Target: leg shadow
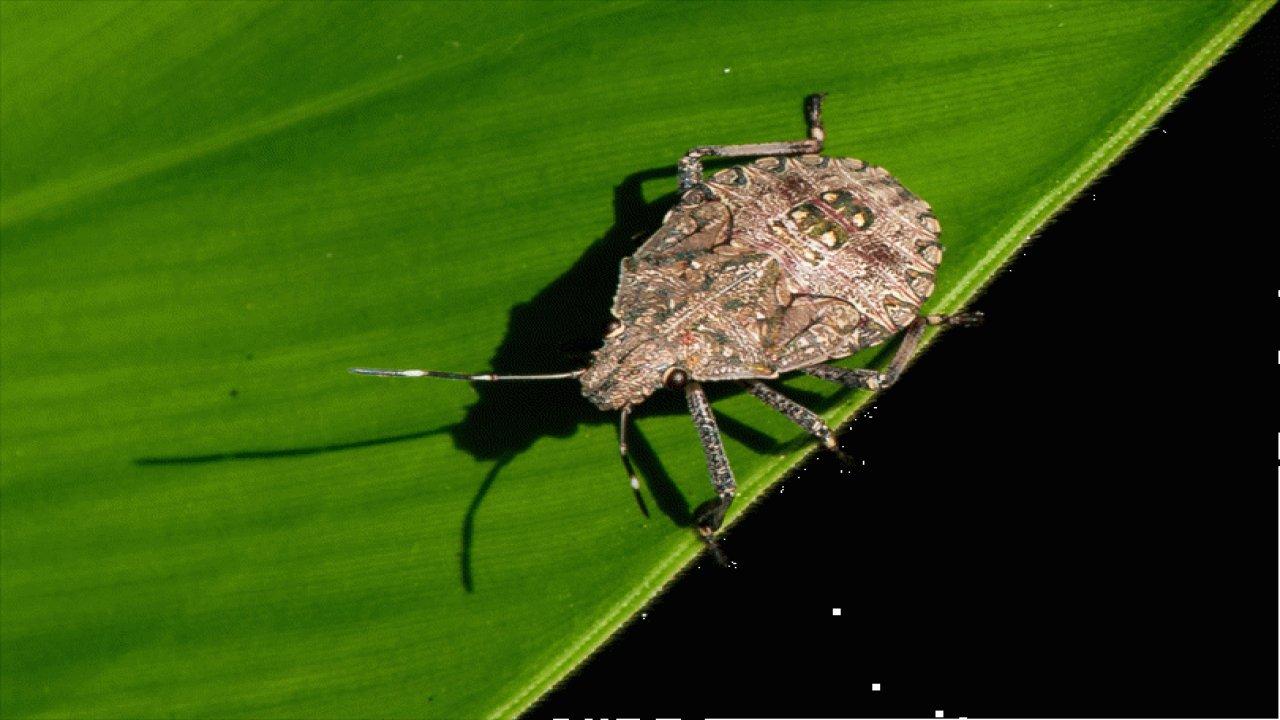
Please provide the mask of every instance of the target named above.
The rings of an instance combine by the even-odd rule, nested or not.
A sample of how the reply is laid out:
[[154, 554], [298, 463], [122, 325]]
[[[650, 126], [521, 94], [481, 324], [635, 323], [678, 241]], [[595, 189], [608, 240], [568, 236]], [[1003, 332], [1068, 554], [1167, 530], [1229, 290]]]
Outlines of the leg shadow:
[[475, 518], [480, 505], [492, 486], [502, 468], [508, 464], [513, 456], [509, 456], [497, 460], [485, 477], [465, 512], [461, 530], [460, 572], [463, 587], [468, 594], [474, 590], [474, 579], [471, 558], [474, 530]]

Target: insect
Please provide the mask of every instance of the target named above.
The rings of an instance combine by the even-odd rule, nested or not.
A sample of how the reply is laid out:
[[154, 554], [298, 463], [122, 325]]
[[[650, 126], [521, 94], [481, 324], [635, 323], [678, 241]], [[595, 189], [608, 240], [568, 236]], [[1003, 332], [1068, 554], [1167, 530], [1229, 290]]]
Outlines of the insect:
[[[885, 170], [854, 159], [823, 157], [822, 93], [804, 99], [808, 136], [800, 141], [696, 147], [678, 160], [680, 199], [654, 234], [621, 263], [620, 279], [604, 341], [586, 369], [538, 375], [467, 374], [430, 370], [351, 369], [356, 374], [480, 381], [579, 380], [584, 397], [602, 410], [619, 412], [619, 448], [623, 466], [638, 497], [639, 482], [627, 452], [628, 421], [633, 410], [661, 387], [683, 392], [703, 448], [716, 498], [700, 506], [695, 517], [699, 534], [718, 556], [715, 537], [738, 490], [703, 383], [734, 380], [839, 454], [835, 432], [819, 416], [761, 381], [796, 371], [849, 387], [882, 390], [897, 380], [928, 326], [976, 324], [982, 314], [920, 315], [920, 307], [934, 289], [936, 270], [941, 261], [940, 226], [929, 205], [906, 189]], [[880, 343], [901, 332], [902, 341], [884, 372], [838, 367], [827, 363]], [[752, 163], [725, 168], [704, 179], [702, 159], [757, 157]]]

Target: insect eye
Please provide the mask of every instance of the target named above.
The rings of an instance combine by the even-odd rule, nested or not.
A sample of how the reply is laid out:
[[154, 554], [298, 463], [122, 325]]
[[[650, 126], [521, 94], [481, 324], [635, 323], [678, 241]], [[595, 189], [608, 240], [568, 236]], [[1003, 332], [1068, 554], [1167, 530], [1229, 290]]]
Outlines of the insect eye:
[[680, 390], [685, 387], [689, 379], [687, 374], [684, 370], [677, 368], [669, 368], [665, 373], [663, 377], [663, 383], [668, 389], [675, 390]]
[[611, 319], [606, 325], [604, 331], [605, 337], [613, 337], [621, 334], [624, 328], [622, 322], [616, 319]]

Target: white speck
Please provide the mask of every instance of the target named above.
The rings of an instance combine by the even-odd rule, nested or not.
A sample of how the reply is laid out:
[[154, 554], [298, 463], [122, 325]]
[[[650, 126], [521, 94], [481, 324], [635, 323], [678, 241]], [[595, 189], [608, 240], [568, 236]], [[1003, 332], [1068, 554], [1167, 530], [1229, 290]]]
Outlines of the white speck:
[[643, 619], [647, 619], [647, 614], [646, 612], [642, 612], [641, 614], [641, 618]]
[[639, 483], [638, 478], [632, 477], [630, 480], [630, 485], [633, 490], [639, 490]]
[[837, 608], [832, 608], [832, 615], [835, 616], [841, 616], [842, 612], [841, 608], [835, 607]]
[[942, 710], [936, 710], [934, 716], [936, 718], [943, 718], [944, 714]]
[[723, 74], [730, 74], [731, 70], [731, 68], [727, 66], [723, 68]]
[[403, 373], [405, 377], [421, 377], [425, 376], [425, 372], [421, 370], [408, 370]]
[[877, 692], [881, 690], [881, 684], [879, 683], [872, 683], [872, 687], [871, 688], [873, 692]]

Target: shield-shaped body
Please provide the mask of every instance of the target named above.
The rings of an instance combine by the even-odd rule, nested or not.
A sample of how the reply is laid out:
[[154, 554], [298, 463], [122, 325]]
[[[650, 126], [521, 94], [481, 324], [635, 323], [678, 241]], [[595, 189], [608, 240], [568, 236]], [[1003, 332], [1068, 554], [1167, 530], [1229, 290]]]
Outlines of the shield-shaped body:
[[938, 223], [928, 204], [910, 192], [886, 171], [851, 158], [765, 156], [749, 164], [727, 168], [686, 191], [655, 234], [624, 262], [612, 312], [618, 323], [581, 378], [584, 395], [603, 410], [638, 404], [662, 384], [666, 372], [680, 368], [690, 379], [708, 381], [767, 378], [850, 354], [881, 342], [911, 323], [934, 287], [934, 275], [942, 255]]

